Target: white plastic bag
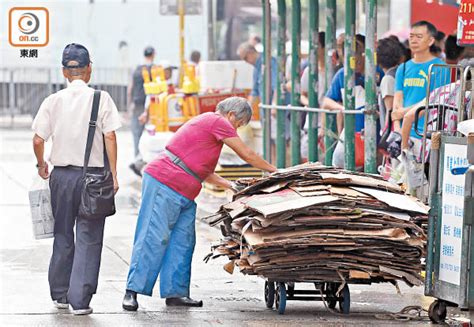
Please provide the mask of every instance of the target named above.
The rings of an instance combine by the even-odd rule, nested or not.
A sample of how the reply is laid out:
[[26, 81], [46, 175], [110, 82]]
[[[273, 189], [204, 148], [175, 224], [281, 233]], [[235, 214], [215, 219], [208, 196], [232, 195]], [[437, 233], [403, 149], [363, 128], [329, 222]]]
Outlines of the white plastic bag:
[[147, 132], [144, 132], [140, 138], [139, 147], [140, 154], [142, 155], [142, 160], [146, 162], [151, 162], [158, 155], [165, 150], [165, 146], [174, 134], [173, 132], [157, 132], [153, 135], [151, 135]]
[[40, 176], [36, 175], [33, 180], [33, 182], [29, 192], [29, 199], [31, 212], [33, 232], [35, 239], [39, 239], [52, 238], [54, 235], [54, 219], [51, 204], [51, 196], [49, 186], [49, 180], [43, 180]]

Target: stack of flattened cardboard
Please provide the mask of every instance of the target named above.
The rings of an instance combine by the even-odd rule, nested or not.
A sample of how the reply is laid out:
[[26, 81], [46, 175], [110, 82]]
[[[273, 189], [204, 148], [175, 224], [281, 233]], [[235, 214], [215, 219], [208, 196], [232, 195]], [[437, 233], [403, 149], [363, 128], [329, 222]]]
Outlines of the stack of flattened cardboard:
[[297, 166], [276, 173], [264, 178], [238, 181], [245, 188], [234, 196], [233, 202], [226, 204], [214, 215], [204, 218], [212, 226], [219, 225], [224, 236], [221, 242], [213, 246], [213, 251], [207, 259], [226, 255], [233, 262], [226, 265], [226, 270], [231, 271], [236, 264], [244, 274], [258, 275], [273, 281], [296, 282], [342, 282], [361, 283], [405, 281], [409, 285], [421, 285], [422, 259], [427, 236], [420, 226], [427, 219], [428, 207], [415, 198], [405, 195], [398, 186], [385, 181], [379, 176], [346, 171], [341, 169], [313, 164]]

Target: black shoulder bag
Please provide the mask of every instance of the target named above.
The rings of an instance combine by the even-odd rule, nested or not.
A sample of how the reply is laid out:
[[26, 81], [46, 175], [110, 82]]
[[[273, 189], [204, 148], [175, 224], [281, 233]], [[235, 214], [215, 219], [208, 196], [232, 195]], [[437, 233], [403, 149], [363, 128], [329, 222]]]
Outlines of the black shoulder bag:
[[97, 172], [88, 172], [88, 165], [96, 128], [100, 98], [100, 91], [96, 90], [94, 93], [92, 109], [87, 139], [83, 169], [83, 184], [81, 192], [81, 202], [79, 208], [79, 217], [87, 219], [96, 219], [103, 218], [115, 214], [114, 189], [113, 179], [109, 164], [104, 141], [104, 170]]

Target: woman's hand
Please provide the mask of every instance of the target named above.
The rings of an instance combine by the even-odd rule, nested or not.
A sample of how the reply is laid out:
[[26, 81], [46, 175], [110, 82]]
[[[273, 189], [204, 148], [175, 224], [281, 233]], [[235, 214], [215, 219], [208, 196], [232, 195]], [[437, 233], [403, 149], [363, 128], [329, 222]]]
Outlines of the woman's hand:
[[224, 139], [223, 142], [233, 150], [234, 150], [239, 157], [254, 167], [271, 173], [277, 170], [277, 168], [262, 158], [249, 147], [238, 137], [233, 137]]

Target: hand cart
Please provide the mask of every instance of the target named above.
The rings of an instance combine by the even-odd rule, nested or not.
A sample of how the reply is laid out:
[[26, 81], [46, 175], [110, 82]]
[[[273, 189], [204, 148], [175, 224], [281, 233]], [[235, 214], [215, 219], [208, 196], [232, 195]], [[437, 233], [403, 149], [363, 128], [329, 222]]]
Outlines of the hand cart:
[[[429, 316], [432, 321], [437, 323], [442, 322], [446, 319], [448, 306], [456, 306], [467, 311], [474, 306], [474, 240], [472, 228], [474, 221], [474, 190], [473, 186], [474, 170], [474, 133], [466, 137], [460, 135], [456, 132], [446, 131], [441, 123], [436, 124], [436, 130], [427, 133], [426, 120], [424, 137], [431, 138], [429, 200], [431, 208], [429, 213], [425, 289], [425, 295], [437, 298], [429, 307]], [[469, 107], [465, 107], [465, 95], [472, 92], [472, 83], [466, 79], [474, 70], [470, 66], [462, 70], [461, 91], [459, 95], [457, 115], [457, 122], [472, 118], [472, 100]], [[443, 112], [439, 111], [437, 117], [444, 117]]]
[[334, 309], [339, 302], [339, 308], [342, 313], [349, 314], [350, 310], [350, 292], [348, 284], [344, 284], [333, 282], [314, 282], [315, 290], [296, 290], [294, 282], [277, 282], [265, 280], [264, 297], [266, 306], [270, 309], [275, 305], [276, 311], [280, 314], [284, 314], [286, 309], [286, 303], [288, 300], [311, 301], [324, 301], [329, 309]]

